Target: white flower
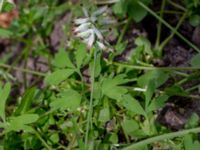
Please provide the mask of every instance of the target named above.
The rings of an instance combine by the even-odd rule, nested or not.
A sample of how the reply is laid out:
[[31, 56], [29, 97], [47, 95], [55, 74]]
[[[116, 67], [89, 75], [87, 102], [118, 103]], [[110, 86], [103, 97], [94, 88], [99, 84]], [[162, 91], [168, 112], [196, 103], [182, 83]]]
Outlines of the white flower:
[[[74, 22], [75, 26], [74, 31], [75, 35], [80, 38], [87, 44], [88, 48], [90, 48], [96, 44], [100, 49], [105, 50], [107, 49], [102, 32], [98, 28], [104, 27], [106, 25], [116, 23], [116, 21], [112, 20], [109, 16], [109, 12], [110, 14], [109, 7], [105, 6], [98, 9], [98, 10], [94, 12], [90, 15], [90, 14], [84, 6], [83, 9], [84, 17], [82, 18], [75, 19]], [[105, 29], [104, 30], [105, 32]]]

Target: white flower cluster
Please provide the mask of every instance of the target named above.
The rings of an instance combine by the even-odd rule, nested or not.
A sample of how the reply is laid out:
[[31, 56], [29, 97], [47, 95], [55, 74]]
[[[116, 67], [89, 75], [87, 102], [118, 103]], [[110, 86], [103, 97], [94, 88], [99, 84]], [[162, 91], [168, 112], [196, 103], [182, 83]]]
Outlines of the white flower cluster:
[[[103, 27], [110, 24], [116, 23], [115, 21], [110, 18], [110, 17], [106, 15], [109, 14], [109, 8], [106, 6], [99, 8], [98, 10], [89, 15], [89, 12], [83, 7], [84, 18], [75, 19], [74, 22], [76, 26], [74, 29], [74, 31], [75, 35], [83, 40], [83, 42], [87, 44], [88, 48], [90, 48], [96, 44], [97, 44], [100, 49], [105, 50], [107, 49], [106, 42], [102, 34], [104, 32], [109, 30], [105, 30], [107, 29], [100, 30], [97, 28]], [[99, 27], [96, 26], [99, 25]], [[101, 17], [103, 18], [100, 18]]]

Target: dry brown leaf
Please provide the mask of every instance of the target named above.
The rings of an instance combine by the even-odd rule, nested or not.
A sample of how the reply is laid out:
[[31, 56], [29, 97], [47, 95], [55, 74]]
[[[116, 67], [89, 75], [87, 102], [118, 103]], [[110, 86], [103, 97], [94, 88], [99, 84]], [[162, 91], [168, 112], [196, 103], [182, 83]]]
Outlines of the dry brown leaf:
[[0, 27], [4, 28], [8, 28], [14, 19], [18, 17], [18, 11], [16, 10], [12, 10], [12, 11], [4, 13], [0, 13]]

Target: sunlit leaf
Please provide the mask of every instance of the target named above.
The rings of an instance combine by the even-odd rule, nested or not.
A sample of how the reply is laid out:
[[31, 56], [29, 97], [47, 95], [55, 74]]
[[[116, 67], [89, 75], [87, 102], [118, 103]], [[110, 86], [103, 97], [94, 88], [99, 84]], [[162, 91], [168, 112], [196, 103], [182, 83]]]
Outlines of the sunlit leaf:
[[61, 93], [60, 97], [59, 97], [55, 99], [50, 103], [51, 109], [55, 110], [58, 109], [68, 109], [73, 111], [77, 109], [80, 105], [81, 100], [81, 96], [78, 92], [71, 89], [69, 89], [67, 90], [62, 93]]
[[120, 100], [124, 94], [125, 94], [129, 91], [127, 89], [121, 86], [120, 85], [125, 83], [129, 81], [127, 80], [126, 80], [124, 75], [119, 75], [113, 78], [105, 78], [102, 84], [102, 93], [107, 96], [111, 98], [116, 100]]
[[191, 62], [191, 65], [194, 67], [200, 67], [200, 53], [196, 55], [192, 58]]
[[9, 124], [6, 130], [7, 132], [12, 131], [18, 131], [26, 129], [29, 129], [29, 126], [28, 125], [33, 123], [37, 121], [39, 117], [37, 114], [23, 114], [23, 115], [15, 117], [13, 117], [9, 118]]
[[75, 68], [74, 64], [72, 63], [67, 52], [63, 49], [60, 49], [58, 53], [56, 55], [53, 61], [53, 65], [57, 67], [62, 68], [68, 67], [71, 68]]
[[145, 116], [146, 114], [143, 108], [137, 100], [130, 95], [124, 95], [123, 97], [122, 104], [126, 109], [130, 111], [140, 115], [144, 115]]
[[5, 121], [5, 109], [6, 101], [9, 95], [11, 88], [11, 84], [10, 83], [6, 83], [6, 84], [3, 89], [1, 87], [0, 90], [0, 118], [4, 119], [2, 120]]
[[53, 85], [57, 85], [61, 83], [61, 82], [65, 80], [71, 75], [75, 72], [74, 71], [73, 69], [59, 69], [61, 70], [56, 70], [56, 71], [50, 74], [45, 77], [45, 82], [48, 84]]

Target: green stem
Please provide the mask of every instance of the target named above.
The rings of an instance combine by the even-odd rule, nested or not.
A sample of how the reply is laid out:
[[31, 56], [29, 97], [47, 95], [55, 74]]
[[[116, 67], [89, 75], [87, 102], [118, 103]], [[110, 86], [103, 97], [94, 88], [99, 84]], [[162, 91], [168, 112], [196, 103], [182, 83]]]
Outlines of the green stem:
[[117, 44], [121, 43], [121, 41], [122, 41], [125, 34], [128, 28], [131, 21], [131, 17], [130, 19], [129, 17], [125, 25], [124, 26], [124, 27], [117, 41]]
[[94, 90], [95, 74], [96, 59], [97, 55], [97, 51], [95, 48], [94, 52], [94, 56], [93, 60], [94, 58], [93, 65], [91, 75], [91, 87], [90, 98], [89, 105], [89, 109], [87, 117], [86, 133], [85, 137], [85, 141], [86, 149], [87, 149], [88, 142], [89, 132], [92, 127], [92, 123], [91, 119], [92, 121], [93, 108], [93, 104]]
[[44, 73], [31, 70], [17, 67], [11, 66], [6, 64], [0, 63], [0, 68], [11, 69], [18, 71], [24, 72], [38, 76], [44, 76], [47, 74]]
[[33, 129], [34, 131], [34, 133], [42, 143], [46, 148], [46, 149], [51, 150], [53, 150], [46, 142], [41, 136], [39, 132], [35, 129]]
[[170, 0], [168, 0], [168, 3], [175, 7], [176, 8], [177, 8], [181, 10], [186, 11], [186, 9], [182, 6]]
[[133, 144], [122, 149], [123, 150], [133, 150], [140, 147], [153, 143], [159, 141], [166, 139], [169, 139], [177, 137], [183, 136], [190, 133], [199, 133], [200, 131], [200, 127], [196, 128], [190, 129], [188, 129], [180, 131], [169, 133], [153, 137], [149, 138], [145, 140], [143, 140], [139, 142]]
[[194, 90], [199, 88], [200, 86], [200, 84], [196, 85], [192, 87], [185, 90], [186, 92], [190, 92]]
[[[183, 14], [185, 12], [171, 10], [164, 10], [163, 13], [166, 14], [173, 14], [171, 15], [178, 14]], [[156, 13], [158, 14], [162, 13], [158, 11]]]
[[[122, 63], [114, 62], [110, 62], [110, 64], [117, 66], [123, 67], [126, 68], [130, 68], [138, 70], [163, 70], [167, 71], [174, 70], [200, 70], [200, 67], [155, 67], [151, 66], [153, 67], [148, 66], [150, 67], [142, 66], [133, 65]], [[108, 61], [107, 63], [109, 64]]]
[[192, 48], [198, 52], [200, 52], [200, 49], [192, 43], [189, 41], [181, 34], [177, 31], [168, 23], [162, 18], [160, 17], [153, 11], [149, 8], [143, 3], [141, 1], [137, 1], [138, 4], [146, 10], [152, 15], [159, 20], [167, 27], [171, 30], [180, 38]]
[[185, 19], [187, 15], [187, 12], [185, 12], [179, 21], [177, 25], [174, 30], [173, 32], [172, 30], [172, 32], [162, 43], [159, 48], [159, 52], [160, 50], [161, 52], [166, 45], [173, 37], [174, 36], [176, 31], [178, 31], [178, 29], [181, 25]]
[[[155, 47], [157, 49], [159, 47], [161, 34], [162, 24], [163, 23], [159, 20], [157, 34], [156, 42]], [[164, 8], [165, 8], [166, 0], [163, 0], [161, 5], [160, 16], [162, 18], [163, 18]]]

